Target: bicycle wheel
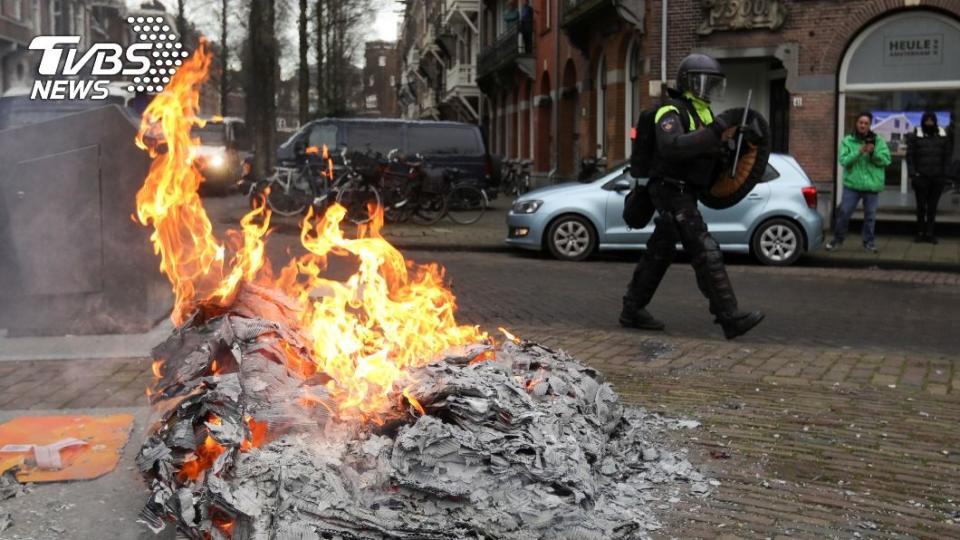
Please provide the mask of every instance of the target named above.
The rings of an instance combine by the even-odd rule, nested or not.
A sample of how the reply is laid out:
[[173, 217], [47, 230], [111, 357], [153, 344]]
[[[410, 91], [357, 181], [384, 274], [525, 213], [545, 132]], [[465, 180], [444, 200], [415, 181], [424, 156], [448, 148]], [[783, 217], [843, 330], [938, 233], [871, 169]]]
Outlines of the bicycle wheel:
[[518, 195], [518, 188], [515, 175], [511, 172], [510, 172], [504, 176], [501, 184], [503, 193], [509, 196]]
[[295, 171], [277, 171], [268, 181], [269, 192], [267, 196], [267, 202], [272, 211], [283, 216], [293, 216], [302, 214], [313, 201], [315, 196], [312, 184], [308, 176]]
[[383, 183], [381, 194], [382, 202], [384, 209], [384, 218], [386, 223], [397, 223], [404, 222], [410, 219], [412, 213], [410, 209], [409, 198], [402, 187]]
[[456, 223], [466, 225], [476, 223], [483, 215], [487, 206], [487, 199], [485, 193], [480, 189], [474, 185], [462, 183], [454, 186], [447, 197], [447, 215]]
[[438, 193], [433, 194], [421, 193], [415, 210], [413, 214], [413, 222], [420, 225], [433, 225], [442, 219], [447, 211], [447, 198]]
[[336, 202], [344, 207], [347, 211], [347, 219], [356, 224], [365, 224], [371, 221], [373, 215], [371, 211], [381, 206], [381, 197], [378, 189], [371, 184], [356, 180], [350, 180], [341, 186], [337, 193]]
[[517, 196], [522, 195], [530, 191], [531, 184], [531, 180], [530, 175], [525, 173], [520, 176], [517, 190]]

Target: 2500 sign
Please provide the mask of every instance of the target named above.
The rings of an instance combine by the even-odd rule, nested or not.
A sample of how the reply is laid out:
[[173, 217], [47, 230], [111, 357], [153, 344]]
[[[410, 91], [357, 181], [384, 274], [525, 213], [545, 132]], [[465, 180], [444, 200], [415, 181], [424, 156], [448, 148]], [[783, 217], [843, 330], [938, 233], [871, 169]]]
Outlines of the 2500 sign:
[[787, 14], [787, 9], [777, 0], [702, 0], [703, 18], [697, 32], [701, 34], [708, 34], [714, 31], [765, 28], [773, 30], [779, 28], [785, 21]]

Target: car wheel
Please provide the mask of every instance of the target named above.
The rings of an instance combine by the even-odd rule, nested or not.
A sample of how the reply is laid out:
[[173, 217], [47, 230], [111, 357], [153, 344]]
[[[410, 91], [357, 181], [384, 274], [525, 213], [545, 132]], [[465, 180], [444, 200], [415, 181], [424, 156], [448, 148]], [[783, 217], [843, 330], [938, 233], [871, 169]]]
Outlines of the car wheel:
[[554, 221], [548, 229], [547, 240], [547, 246], [551, 254], [557, 259], [571, 261], [582, 261], [591, 255], [597, 246], [597, 235], [591, 223], [584, 217], [573, 215], [561, 217]]
[[798, 260], [803, 250], [803, 235], [799, 227], [791, 221], [780, 218], [776, 218], [763, 223], [754, 233], [752, 241], [752, 250], [754, 255], [762, 264], [774, 266], [789, 266]]

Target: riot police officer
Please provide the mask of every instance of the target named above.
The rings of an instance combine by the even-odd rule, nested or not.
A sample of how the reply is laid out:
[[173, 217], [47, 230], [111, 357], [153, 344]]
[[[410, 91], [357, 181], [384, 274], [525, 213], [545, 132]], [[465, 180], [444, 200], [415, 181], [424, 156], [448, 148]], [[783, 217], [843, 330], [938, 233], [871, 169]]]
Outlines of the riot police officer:
[[764, 314], [757, 311], [744, 313], [740, 311], [717, 243], [709, 233], [697, 205], [697, 191], [709, 188], [723, 156], [724, 143], [736, 135], [737, 128], [714, 116], [710, 108], [710, 100], [720, 98], [727, 82], [717, 60], [702, 54], [691, 54], [681, 62], [676, 81], [677, 90], [668, 90], [671, 99], [658, 109], [655, 118], [656, 148], [650, 168], [649, 195], [658, 213], [654, 231], [647, 244], [647, 249], [636, 268], [623, 300], [620, 324], [627, 327], [661, 331], [665, 326], [645, 309], [675, 257], [678, 240], [690, 256], [700, 290], [709, 301], [710, 311], [721, 326], [727, 339], [732, 339], [747, 332], [762, 321]]

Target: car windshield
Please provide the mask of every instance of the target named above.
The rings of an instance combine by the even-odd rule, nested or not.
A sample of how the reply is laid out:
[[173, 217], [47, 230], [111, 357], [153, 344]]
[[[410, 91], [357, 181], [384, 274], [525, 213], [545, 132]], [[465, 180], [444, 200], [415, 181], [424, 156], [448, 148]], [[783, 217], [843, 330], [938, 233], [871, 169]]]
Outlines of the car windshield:
[[412, 154], [438, 155], [475, 156], [483, 155], [483, 149], [480, 138], [477, 133], [475, 128], [467, 126], [419, 125], [413, 125], [408, 128], [408, 152]]
[[109, 96], [104, 100], [51, 100], [47, 101], [31, 100], [28, 95], [0, 98], [0, 130], [29, 125], [47, 121], [67, 115], [103, 107], [114, 104], [123, 106], [126, 105], [122, 96]]
[[221, 122], [209, 122], [203, 127], [195, 126], [192, 130], [192, 135], [199, 138], [202, 144], [208, 146], [226, 146], [226, 125]]

